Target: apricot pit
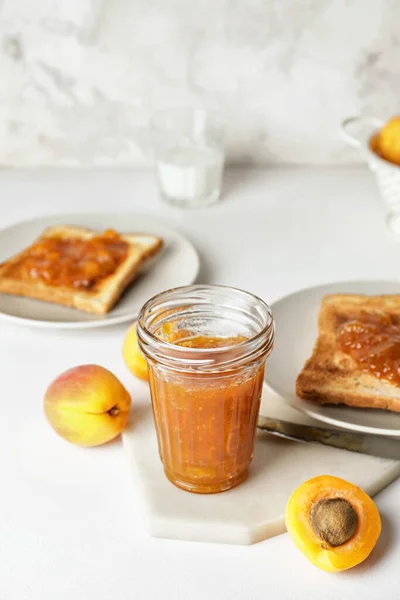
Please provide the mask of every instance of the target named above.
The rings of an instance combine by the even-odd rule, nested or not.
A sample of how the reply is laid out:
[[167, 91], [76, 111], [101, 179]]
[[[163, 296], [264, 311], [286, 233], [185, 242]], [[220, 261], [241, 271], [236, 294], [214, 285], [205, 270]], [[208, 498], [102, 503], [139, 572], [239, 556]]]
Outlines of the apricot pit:
[[311, 507], [309, 515], [311, 526], [318, 537], [332, 547], [337, 547], [349, 541], [355, 534], [358, 522], [357, 513], [349, 502], [342, 498], [324, 498], [313, 504]]

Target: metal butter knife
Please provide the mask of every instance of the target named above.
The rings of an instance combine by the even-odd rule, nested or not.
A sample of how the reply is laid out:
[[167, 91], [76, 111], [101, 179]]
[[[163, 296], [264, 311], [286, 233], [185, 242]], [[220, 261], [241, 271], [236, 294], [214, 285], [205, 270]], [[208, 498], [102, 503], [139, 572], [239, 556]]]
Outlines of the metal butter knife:
[[383, 458], [396, 460], [400, 460], [400, 439], [384, 437], [371, 434], [365, 434], [357, 432], [349, 432], [307, 425], [303, 425], [272, 418], [260, 416], [258, 422], [258, 428], [267, 431], [272, 434], [290, 440], [323, 445]]

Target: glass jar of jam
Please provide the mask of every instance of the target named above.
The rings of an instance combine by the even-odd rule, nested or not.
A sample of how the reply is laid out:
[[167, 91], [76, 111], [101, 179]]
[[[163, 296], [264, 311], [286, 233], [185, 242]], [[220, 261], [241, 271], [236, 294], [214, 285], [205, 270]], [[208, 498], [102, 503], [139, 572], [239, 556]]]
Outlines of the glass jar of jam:
[[255, 436], [262, 390], [265, 360], [272, 350], [274, 335], [274, 323], [270, 309], [262, 300], [244, 291], [222, 286], [195, 285], [166, 291], [148, 301], [142, 309], [138, 320], [138, 338], [140, 347], [148, 363], [151, 396], [160, 456], [167, 476], [178, 487], [195, 493], [214, 493], [230, 489], [246, 479], [249, 465], [253, 457]]

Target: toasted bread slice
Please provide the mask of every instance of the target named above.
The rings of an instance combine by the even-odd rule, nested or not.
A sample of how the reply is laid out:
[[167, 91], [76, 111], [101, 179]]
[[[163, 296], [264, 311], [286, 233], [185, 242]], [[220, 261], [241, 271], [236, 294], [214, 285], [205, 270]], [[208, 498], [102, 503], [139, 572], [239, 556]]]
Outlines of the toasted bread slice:
[[329, 295], [323, 299], [319, 316], [319, 335], [311, 356], [307, 361], [296, 382], [296, 391], [298, 396], [326, 404], [343, 404], [355, 407], [376, 408], [400, 412], [400, 387], [391, 381], [378, 378], [368, 372], [363, 372], [353, 358], [342, 351], [337, 340], [337, 329], [342, 323], [359, 318], [361, 313], [367, 313], [380, 315], [389, 314], [395, 324], [400, 324], [400, 295], [376, 296], [372, 297], [359, 295]]
[[[0, 292], [32, 298], [64, 305], [95, 314], [105, 314], [113, 307], [125, 289], [135, 278], [145, 262], [159, 252], [162, 246], [162, 240], [158, 236], [143, 234], [124, 234], [119, 236], [120, 240], [126, 242], [128, 246], [126, 255], [123, 260], [112, 273], [98, 280], [94, 286], [89, 289], [76, 288], [65, 285], [49, 285], [42, 279], [33, 279], [29, 277], [22, 277], [14, 267], [29, 254], [30, 247], [0, 265]], [[102, 234], [100, 232], [74, 226], [61, 225], [47, 228], [40, 237], [38, 241], [53, 238], [65, 240], [87, 240]]]

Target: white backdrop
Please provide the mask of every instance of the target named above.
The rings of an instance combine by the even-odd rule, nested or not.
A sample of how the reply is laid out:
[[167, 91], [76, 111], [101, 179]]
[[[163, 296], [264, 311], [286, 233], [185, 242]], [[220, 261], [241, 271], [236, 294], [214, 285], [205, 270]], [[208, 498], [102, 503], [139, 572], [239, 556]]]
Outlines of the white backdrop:
[[337, 134], [337, 123], [346, 114], [363, 112], [385, 117], [397, 111], [400, 88], [400, 34], [398, 24], [398, 4], [396, 0], [284, 0], [203, 0], [196, 2], [179, 0], [1, 0], [0, 8], [0, 164], [27, 165], [38, 164], [59, 165], [141, 163], [145, 160], [139, 148], [143, 136], [137, 128], [145, 123], [154, 109], [168, 105], [202, 103], [221, 106], [228, 121], [228, 157], [236, 162], [333, 163], [359, 161], [357, 154], [344, 146]]

